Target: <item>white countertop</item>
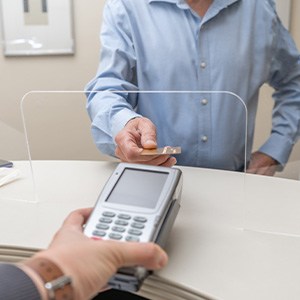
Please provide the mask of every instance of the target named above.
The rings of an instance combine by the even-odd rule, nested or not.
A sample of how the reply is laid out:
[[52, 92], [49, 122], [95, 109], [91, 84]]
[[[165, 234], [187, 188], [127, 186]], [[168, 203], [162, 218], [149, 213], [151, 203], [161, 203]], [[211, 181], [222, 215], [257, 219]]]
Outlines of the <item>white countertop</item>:
[[[300, 182], [277, 178], [247, 175], [240, 173], [195, 168], [181, 167], [183, 174], [183, 183], [182, 206], [175, 223], [167, 245], [167, 251], [170, 257], [168, 266], [154, 275], [152, 279], [164, 281], [195, 292], [195, 300], [202, 296], [212, 299], [225, 299], [232, 300], [287, 299], [291, 300], [300, 298], [300, 237], [300, 196]], [[68, 213], [76, 208], [93, 206], [103, 186], [117, 164], [109, 162], [70, 161], [34, 161], [33, 165], [36, 193], [30, 175], [29, 165], [25, 162], [15, 162], [15, 166], [22, 171], [23, 178], [0, 188], [0, 223], [1, 229], [0, 245], [10, 245], [43, 248], [47, 246], [52, 236]], [[262, 231], [278, 232], [281, 234], [269, 234]], [[144, 286], [151, 283], [151, 276]], [[254, 231], [258, 229], [263, 232]]]

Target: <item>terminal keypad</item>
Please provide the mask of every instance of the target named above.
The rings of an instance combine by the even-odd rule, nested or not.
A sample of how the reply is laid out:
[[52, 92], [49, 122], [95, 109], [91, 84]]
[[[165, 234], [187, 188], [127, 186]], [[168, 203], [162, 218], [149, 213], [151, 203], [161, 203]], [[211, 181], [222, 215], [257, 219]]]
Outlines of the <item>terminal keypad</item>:
[[94, 231], [93, 230], [93, 235], [97, 237], [106, 238], [115, 240], [119, 240], [132, 241], [136, 242], [140, 241], [140, 237], [143, 233], [143, 230], [146, 226], [148, 219], [142, 216], [131, 216], [130, 214], [126, 214], [122, 213], [118, 214], [110, 211], [104, 211], [98, 222]]

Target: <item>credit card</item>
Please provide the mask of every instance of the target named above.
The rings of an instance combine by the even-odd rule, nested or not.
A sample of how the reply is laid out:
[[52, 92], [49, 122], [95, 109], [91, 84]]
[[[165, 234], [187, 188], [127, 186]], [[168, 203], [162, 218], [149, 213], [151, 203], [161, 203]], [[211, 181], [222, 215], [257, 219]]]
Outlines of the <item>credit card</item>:
[[168, 146], [164, 146], [166, 147], [151, 149], [144, 149], [141, 153], [141, 155], [171, 155], [180, 154], [181, 152], [181, 147], [175, 146], [177, 147]]

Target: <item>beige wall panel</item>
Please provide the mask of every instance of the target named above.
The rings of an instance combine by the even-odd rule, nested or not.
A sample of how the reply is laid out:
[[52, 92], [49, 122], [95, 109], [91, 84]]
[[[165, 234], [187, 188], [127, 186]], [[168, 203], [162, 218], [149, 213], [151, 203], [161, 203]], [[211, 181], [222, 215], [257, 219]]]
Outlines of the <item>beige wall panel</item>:
[[[0, 111], [0, 132], [6, 132], [6, 134], [2, 133], [4, 140], [1, 147], [0, 155], [12, 159], [25, 159], [24, 151], [20, 149], [20, 140], [23, 131], [19, 107], [22, 96], [29, 91], [36, 90], [82, 90], [87, 82], [94, 76], [98, 63], [100, 43], [99, 42], [99, 32], [101, 21], [102, 10], [105, 2], [104, 0], [89, 0], [88, 2], [81, 0], [74, 0], [74, 17], [75, 41], [76, 51], [74, 56], [51, 56], [29, 57], [5, 57], [0, 53], [0, 80], [1, 84], [0, 97], [1, 110]], [[269, 87], [264, 87], [261, 92], [261, 98], [257, 120], [257, 127], [255, 139], [255, 147], [259, 147], [267, 137], [270, 131], [271, 121], [271, 113], [273, 102], [271, 98], [272, 91]], [[300, 45], [300, 0], [292, 0], [292, 11], [290, 23], [292, 33], [299, 48]], [[90, 137], [80, 137], [79, 135], [78, 140], [84, 140], [86, 144], [86, 154], [83, 156], [93, 159], [106, 159], [106, 157], [99, 154]], [[300, 146], [298, 142], [291, 156], [291, 161], [300, 161]], [[74, 110], [74, 115], [79, 115], [78, 110], [82, 108], [70, 107], [70, 110]], [[77, 121], [82, 122], [82, 126], [90, 126], [87, 119]], [[49, 111], [49, 114], [55, 115], [55, 111]], [[11, 134], [8, 134], [7, 128], [10, 129]], [[295, 176], [294, 174], [286, 176]]]
[[[74, 0], [74, 20], [75, 42], [76, 51], [75, 55], [67, 56], [39, 56], [17, 57], [5, 57], [0, 53], [0, 80], [1, 84], [0, 97], [1, 110], [0, 111], [0, 131], [5, 128], [11, 128], [13, 132], [18, 132], [21, 134], [12, 134], [6, 137], [5, 143], [1, 143], [1, 154], [10, 159], [27, 159], [23, 156], [24, 151], [17, 151], [21, 143], [19, 137], [23, 135], [23, 130], [20, 112], [20, 102], [24, 94], [33, 90], [82, 90], [87, 82], [94, 76], [98, 64], [99, 52], [99, 31], [104, 0], [89, 0], [88, 2], [80, 0]], [[101, 156], [99, 152], [91, 141], [87, 148], [87, 156], [91, 159], [99, 159], [106, 158]], [[88, 125], [86, 120], [82, 120], [84, 126]], [[79, 110], [75, 107], [70, 107], [70, 110]], [[55, 115], [55, 111], [49, 111], [49, 114]], [[79, 136], [78, 140], [83, 140]], [[74, 111], [75, 115], [79, 114]]]

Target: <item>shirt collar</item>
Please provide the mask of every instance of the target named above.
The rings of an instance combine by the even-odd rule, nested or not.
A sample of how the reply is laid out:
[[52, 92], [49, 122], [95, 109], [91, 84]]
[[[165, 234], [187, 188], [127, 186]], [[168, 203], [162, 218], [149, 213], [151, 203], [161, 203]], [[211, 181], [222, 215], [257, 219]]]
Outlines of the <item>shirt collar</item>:
[[[181, 5], [182, 4], [186, 4], [186, 1], [184, 0], [148, 0], [149, 3], [156, 2], [163, 2], [177, 4]], [[241, 1], [239, 0], [215, 0], [212, 2], [217, 2], [218, 5], [224, 7], [228, 6], [236, 2]]]
[[213, 4], [211, 4], [221, 9], [225, 8], [236, 2], [242, 1], [240, 0], [213, 0]]
[[180, 2], [181, 3], [186, 1], [182, 0], [148, 0], [149, 3], [156, 2], [163, 2], [172, 3], [176, 4]]
[[[205, 22], [217, 15], [220, 11], [233, 4], [242, 0], [213, 0], [213, 2], [208, 12], [205, 16], [203, 22], [205, 21]], [[155, 2], [159, 2], [175, 4], [180, 8], [184, 9], [188, 9], [190, 8], [188, 4], [187, 4], [185, 0], [148, 0], [149, 5], [150, 4]]]

